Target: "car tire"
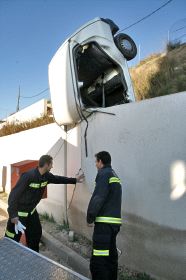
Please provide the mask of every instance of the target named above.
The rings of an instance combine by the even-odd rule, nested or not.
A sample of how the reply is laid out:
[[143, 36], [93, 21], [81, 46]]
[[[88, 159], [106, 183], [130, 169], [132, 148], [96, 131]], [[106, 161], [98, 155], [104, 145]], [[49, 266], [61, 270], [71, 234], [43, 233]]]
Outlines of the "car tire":
[[128, 61], [132, 59], [136, 56], [137, 52], [137, 48], [135, 43], [132, 39], [131, 37], [126, 34], [122, 33], [120, 33], [115, 36], [114, 40], [117, 47], [123, 55]]

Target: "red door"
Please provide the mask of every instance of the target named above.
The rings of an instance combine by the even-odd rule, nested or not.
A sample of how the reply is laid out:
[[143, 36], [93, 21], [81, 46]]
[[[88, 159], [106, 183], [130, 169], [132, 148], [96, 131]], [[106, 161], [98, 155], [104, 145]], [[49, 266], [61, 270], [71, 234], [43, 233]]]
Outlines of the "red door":
[[[33, 168], [36, 168], [38, 165], [38, 161], [34, 160], [27, 160], [23, 161], [20, 162], [16, 163], [15, 163], [11, 165], [11, 190], [15, 186], [22, 173], [23, 173]], [[47, 188], [45, 188], [45, 191], [42, 198], [47, 198]]]

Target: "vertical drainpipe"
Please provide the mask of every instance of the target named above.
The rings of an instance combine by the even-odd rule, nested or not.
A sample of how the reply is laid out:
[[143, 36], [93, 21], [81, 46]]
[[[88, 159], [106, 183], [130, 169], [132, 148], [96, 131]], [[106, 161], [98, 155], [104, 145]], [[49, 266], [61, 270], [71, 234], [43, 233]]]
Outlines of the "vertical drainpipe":
[[[65, 136], [64, 143], [64, 176], [67, 177], [67, 125], [64, 125]], [[67, 184], [64, 184], [64, 220], [65, 224], [68, 224], [67, 206]]]

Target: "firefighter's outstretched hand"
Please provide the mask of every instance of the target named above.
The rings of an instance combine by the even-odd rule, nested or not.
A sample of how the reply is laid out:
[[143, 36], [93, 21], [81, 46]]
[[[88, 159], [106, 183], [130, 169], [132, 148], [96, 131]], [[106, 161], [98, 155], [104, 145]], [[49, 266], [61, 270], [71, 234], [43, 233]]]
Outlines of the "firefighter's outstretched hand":
[[26, 228], [19, 220], [17, 224], [15, 224], [15, 233], [18, 234], [20, 230], [21, 233], [24, 233], [24, 231]]
[[84, 174], [80, 174], [82, 175], [78, 175], [76, 176], [77, 182], [78, 183], [82, 183], [83, 182], [85, 178]]
[[83, 173], [82, 169], [79, 169], [78, 175], [77, 173], [76, 176], [77, 183], [82, 183], [84, 181], [85, 177], [84, 173]]

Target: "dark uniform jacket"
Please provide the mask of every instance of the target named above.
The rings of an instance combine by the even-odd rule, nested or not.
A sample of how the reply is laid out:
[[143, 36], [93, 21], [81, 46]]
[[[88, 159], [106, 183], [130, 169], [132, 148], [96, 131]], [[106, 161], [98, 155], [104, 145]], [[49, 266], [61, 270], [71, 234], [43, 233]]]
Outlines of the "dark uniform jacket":
[[121, 207], [122, 191], [121, 184], [120, 180], [110, 165], [106, 165], [101, 169], [99, 170], [97, 176], [96, 175], [95, 189], [92, 196], [88, 206], [87, 215], [87, 222], [90, 223], [96, 222], [121, 225]]
[[43, 175], [41, 175], [37, 167], [36, 169], [32, 169], [27, 172], [22, 174], [15, 187], [14, 187], [10, 193], [8, 201], [8, 209], [9, 217], [11, 218], [18, 217], [19, 213], [23, 212], [31, 213], [35, 208], [40, 201], [42, 197], [47, 184], [53, 183], [54, 184], [76, 184], [76, 178], [69, 178], [61, 176], [56, 176], [49, 172], [48, 172]]

